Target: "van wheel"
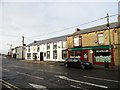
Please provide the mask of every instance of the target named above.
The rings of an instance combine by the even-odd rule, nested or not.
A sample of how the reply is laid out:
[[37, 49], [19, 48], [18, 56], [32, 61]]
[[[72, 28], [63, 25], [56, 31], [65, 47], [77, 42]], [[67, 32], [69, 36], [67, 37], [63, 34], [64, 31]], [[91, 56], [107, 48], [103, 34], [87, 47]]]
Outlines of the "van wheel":
[[80, 66], [82, 67], [80, 68], [85, 69], [85, 66], [83, 65]]
[[68, 67], [68, 64], [66, 62], [65, 67]]

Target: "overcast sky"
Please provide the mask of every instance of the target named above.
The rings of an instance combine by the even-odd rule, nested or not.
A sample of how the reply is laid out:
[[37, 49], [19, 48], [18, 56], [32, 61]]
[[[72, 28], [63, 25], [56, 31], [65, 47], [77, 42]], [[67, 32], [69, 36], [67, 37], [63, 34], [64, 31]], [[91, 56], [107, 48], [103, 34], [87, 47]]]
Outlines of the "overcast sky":
[[[12, 45], [12, 47], [20, 46], [22, 42], [22, 36], [25, 36], [25, 43], [28, 44], [34, 41], [35, 40], [42, 40], [48, 38], [56, 37], [59, 36], [73, 33], [75, 30], [75, 28], [78, 28], [83, 29], [95, 26], [106, 23], [106, 19], [97, 21], [97, 22], [92, 23], [85, 25], [82, 26], [81, 24], [95, 20], [106, 16], [107, 13], [109, 13], [109, 15], [113, 15], [118, 14], [118, 1], [120, 0], [91, 0], [93, 1], [87, 0], [56, 0], [58, 1], [54, 0], [1, 0], [0, 5], [0, 52], [2, 52], [7, 53], [11, 43]], [[117, 16], [115, 16], [110, 18], [110, 22], [116, 22], [117, 20]], [[75, 26], [76, 26], [76, 27], [70, 29], [64, 30], [64, 29]], [[57, 32], [55, 31], [60, 31], [62, 32]], [[52, 33], [51, 32], [55, 32], [57, 33]], [[51, 33], [50, 35], [47, 33]], [[78, 26], [75, 25], [80, 25]]]

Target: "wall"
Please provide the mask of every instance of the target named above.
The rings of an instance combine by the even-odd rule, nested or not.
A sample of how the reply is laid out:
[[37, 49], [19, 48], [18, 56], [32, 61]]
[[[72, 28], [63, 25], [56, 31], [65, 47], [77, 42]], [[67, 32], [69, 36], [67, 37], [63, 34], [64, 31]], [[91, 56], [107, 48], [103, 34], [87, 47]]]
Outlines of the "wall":
[[[25, 59], [27, 59], [27, 53], [31, 53], [31, 60], [33, 60], [33, 53], [37, 53], [37, 57], [38, 57], [37, 60], [40, 60], [40, 52], [43, 52], [43, 57], [45, 61], [64, 61], [62, 58], [62, 50], [65, 50], [66, 48], [67, 47], [62, 48], [62, 42], [64, 41], [58, 41], [57, 44], [57, 50], [56, 48], [57, 52], [57, 59], [53, 59], [53, 43], [50, 43], [50, 50], [47, 50], [47, 43], [39, 45], [40, 49], [40, 50], [41, 51], [37, 52], [37, 45], [33, 46], [30, 46], [30, 52], [28, 52], [28, 47], [26, 47], [27, 51], [26, 50], [26, 55]], [[47, 51], [50, 51], [50, 59], [47, 59]], [[44, 53], [46, 53], [46, 56], [44, 56]], [[66, 42], [65, 40], [64, 42]], [[65, 44], [65, 46], [66, 46], [66, 45]]]
[[73, 36], [69, 36], [68, 38], [67, 36], [67, 48], [73, 48]]
[[[109, 45], [109, 31], [108, 30], [104, 30], [104, 31], [93, 32], [86, 34], [81, 35], [82, 37], [82, 45], [83, 47], [90, 46], [98, 46], [99, 45], [98, 42], [98, 34], [102, 33], [104, 36], [104, 44], [102, 45]], [[115, 33], [114, 29], [111, 29], [110, 32], [110, 36], [111, 44], [113, 45], [114, 44], [118, 44], [118, 38], [117, 40], [118, 36], [117, 33]]]

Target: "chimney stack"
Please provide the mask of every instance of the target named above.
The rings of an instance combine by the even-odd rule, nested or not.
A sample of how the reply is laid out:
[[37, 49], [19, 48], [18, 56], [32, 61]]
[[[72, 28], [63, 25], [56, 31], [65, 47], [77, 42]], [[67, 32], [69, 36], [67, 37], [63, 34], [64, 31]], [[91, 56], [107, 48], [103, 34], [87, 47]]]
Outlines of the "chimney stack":
[[78, 28], [76, 28], [76, 32], [80, 31], [80, 29]]

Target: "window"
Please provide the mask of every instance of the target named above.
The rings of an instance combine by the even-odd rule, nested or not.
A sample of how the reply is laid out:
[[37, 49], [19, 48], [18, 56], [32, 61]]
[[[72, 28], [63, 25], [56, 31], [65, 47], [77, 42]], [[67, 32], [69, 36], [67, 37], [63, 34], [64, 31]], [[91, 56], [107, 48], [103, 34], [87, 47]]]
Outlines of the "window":
[[74, 36], [74, 45], [75, 47], [80, 46], [82, 46], [82, 37], [80, 36]]
[[47, 50], [51, 49], [50, 48], [50, 44], [48, 42], [47, 46]]
[[44, 57], [46, 57], [46, 53], [44, 51]]
[[66, 59], [67, 57], [67, 51], [63, 50], [62, 53], [62, 59]]
[[37, 50], [38, 53], [40, 51], [40, 47], [38, 45]]
[[47, 59], [50, 59], [50, 51], [47, 51]]
[[28, 47], [28, 52], [30, 52], [30, 47]]
[[37, 53], [33, 53], [33, 58], [34, 60], [36, 55], [37, 57]]
[[66, 41], [63, 41], [62, 44], [62, 48], [66, 48]]
[[111, 62], [111, 58], [110, 51], [109, 49], [105, 49], [103, 50], [97, 50], [93, 51], [95, 52], [95, 62], [105, 62], [106, 61]]
[[53, 43], [53, 49], [57, 49], [57, 43]]
[[98, 44], [103, 44], [104, 42], [104, 38], [103, 34], [98, 34]]
[[57, 59], [57, 50], [54, 50], [53, 53], [53, 59]]
[[27, 53], [27, 59], [31, 59], [31, 53]]

